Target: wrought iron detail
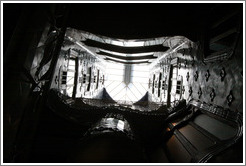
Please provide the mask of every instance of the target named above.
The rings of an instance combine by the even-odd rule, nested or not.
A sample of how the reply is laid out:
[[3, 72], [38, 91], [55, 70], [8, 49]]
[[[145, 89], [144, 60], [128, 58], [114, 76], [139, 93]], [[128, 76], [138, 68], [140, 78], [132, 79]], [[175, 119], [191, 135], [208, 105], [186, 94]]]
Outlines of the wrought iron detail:
[[191, 96], [193, 92], [192, 87], [190, 87], [188, 93], [189, 91], [189, 96]]
[[208, 69], [207, 72], [205, 74], [206, 81], [208, 81], [210, 76], [210, 73]]
[[188, 63], [186, 59], [184, 62], [184, 67], [186, 68]]
[[221, 81], [224, 81], [224, 79], [226, 75], [225, 68], [223, 66], [220, 73]]
[[198, 93], [198, 98], [200, 99], [202, 95], [202, 90], [200, 86]]
[[190, 77], [189, 73], [188, 71], [186, 76], [187, 80], [188, 82]]
[[226, 99], [227, 99], [227, 103], [229, 107], [230, 106], [234, 99], [235, 99], [232, 93], [232, 91], [230, 91], [230, 92]]
[[211, 102], [213, 102], [213, 101], [215, 97], [216, 96], [215, 91], [216, 90], [212, 89], [210, 95]]
[[197, 81], [199, 76], [198, 71], [196, 71], [194, 76], [195, 80], [196, 81]]
[[58, 76], [56, 76], [55, 79], [55, 84], [58, 84]]

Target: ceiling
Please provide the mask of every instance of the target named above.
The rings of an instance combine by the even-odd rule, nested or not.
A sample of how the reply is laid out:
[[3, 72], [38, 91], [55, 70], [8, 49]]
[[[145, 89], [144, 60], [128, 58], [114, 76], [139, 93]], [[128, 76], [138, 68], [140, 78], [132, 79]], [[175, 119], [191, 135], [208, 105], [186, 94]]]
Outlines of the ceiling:
[[[128, 39], [141, 39], [171, 36], [184, 36], [195, 42], [200, 40], [202, 31], [206, 23], [207, 15], [212, 8], [219, 4], [213, 3], [166, 3], [165, 1], [156, 3], [150, 3], [151, 1], [147, 3], [139, 2], [141, 3], [116, 3], [112, 1], [112, 3], [66, 3], [65, 5], [70, 8], [67, 22], [67, 26], [73, 28], [89, 32], [97, 35], [101, 35], [113, 38]], [[10, 4], [4, 4], [4, 49], [5, 49], [9, 41], [20, 16], [22, 9], [29, 10], [33, 8], [40, 8], [49, 9], [53, 4], [26, 4], [12, 3]], [[229, 7], [231, 4], [227, 4]]]
[[67, 24], [67, 26], [77, 29], [87, 31], [96, 34], [114, 38], [127, 39], [140, 39], [167, 36], [179, 36], [177, 35], [185, 36], [191, 40], [195, 41], [199, 39], [200, 33], [204, 23], [207, 12], [216, 4], [206, 4], [198, 3], [200, 4], [178, 3], [173, 4], [167, 3], [95, 3], [91, 4], [83, 3], [78, 4], [70, 4], [69, 18]]
[[[198, 41], [201, 37], [202, 28], [204, 27], [206, 15], [214, 4], [209, 4], [195, 3], [192, 4], [186, 3], [114, 3], [78, 3], [74, 4], [68, 4], [69, 8], [69, 13], [67, 21], [67, 27], [91, 33], [96, 35], [103, 36], [114, 39], [122, 39], [126, 40], [137, 39], [150, 39], [162, 37], [184, 36], [193, 41]], [[130, 64], [149, 63], [149, 60], [158, 58], [154, 54], [167, 51], [170, 47], [165, 47], [161, 44], [156, 44], [152, 46], [142, 47], [121, 47], [106, 43], [102, 43], [89, 39], [81, 42], [92, 49], [97, 48], [97, 54], [107, 58], [105, 60], [122, 63]], [[143, 57], [135, 56], [139, 53], [153, 53]], [[121, 54], [127, 54], [127, 57], [118, 56], [119, 52]], [[141, 62], [138, 62], [141, 57]]]

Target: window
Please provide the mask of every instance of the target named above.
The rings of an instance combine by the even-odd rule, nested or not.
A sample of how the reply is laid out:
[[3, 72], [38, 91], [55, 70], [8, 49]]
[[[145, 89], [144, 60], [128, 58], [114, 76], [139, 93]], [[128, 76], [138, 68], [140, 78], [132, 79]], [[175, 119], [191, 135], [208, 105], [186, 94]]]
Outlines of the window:
[[155, 86], [155, 74], [153, 75], [152, 88], [152, 94], [154, 94]]
[[69, 97], [72, 97], [74, 84], [75, 70], [75, 60], [73, 59], [69, 59], [68, 64], [67, 74], [66, 81], [66, 92]]
[[91, 81], [91, 76], [92, 70], [90, 66], [87, 71], [88, 76], [87, 74], [88, 78], [88, 80], [87, 91], [90, 91]]
[[159, 77], [158, 88], [158, 97], [160, 97], [161, 85], [162, 73], [159, 73]]

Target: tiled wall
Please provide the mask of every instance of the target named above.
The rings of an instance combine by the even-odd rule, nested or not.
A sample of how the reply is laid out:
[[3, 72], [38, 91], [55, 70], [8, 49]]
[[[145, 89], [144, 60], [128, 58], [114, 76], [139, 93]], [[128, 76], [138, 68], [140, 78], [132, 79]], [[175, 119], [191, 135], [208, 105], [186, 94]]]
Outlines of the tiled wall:
[[[77, 76], [77, 82], [76, 95], [75, 97], [95, 98], [102, 90], [104, 86], [105, 68], [106, 67], [102, 64], [96, 59], [89, 54], [80, 50], [76, 49], [67, 48], [61, 50], [60, 55], [56, 68], [57, 68], [55, 74], [54, 74], [52, 83], [51, 88], [55, 88], [60, 89], [60, 91], [64, 94], [68, 93], [69, 89], [69, 84], [72, 84], [67, 82], [69, 77], [67, 78], [69, 70], [69, 59], [73, 59], [78, 66], [76, 70], [74, 66], [74, 68], [73, 72], [78, 71]], [[76, 77], [76, 74], [73, 75]]]
[[[175, 76], [172, 76], [173, 80], [171, 85], [169, 81], [168, 83], [171, 71], [175, 75], [176, 71], [171, 70], [177, 70], [177, 80], [181, 80], [181, 90], [180, 94], [175, 94], [175, 99], [184, 99], [188, 100], [192, 98], [198, 100], [208, 103], [218, 105], [230, 109], [234, 111], [243, 111], [243, 67], [242, 36], [238, 43], [234, 53], [231, 58], [226, 60], [216, 61], [204, 63], [203, 52], [197, 43], [195, 48], [189, 49], [182, 49], [177, 51], [172, 54], [165, 57], [162, 62], [156, 65], [157, 67], [153, 69], [150, 75], [150, 84], [149, 88], [150, 100], [157, 102], [161, 102], [165, 103], [169, 100], [167, 96], [169, 92], [174, 93], [176, 83]], [[162, 77], [160, 80], [160, 87], [159, 84], [159, 76], [161, 72]], [[155, 73], [155, 79], [153, 82], [153, 76]], [[160, 90], [160, 96], [158, 96], [158, 90]], [[171, 101], [175, 100], [171, 98]], [[170, 87], [168, 90], [168, 85]]]

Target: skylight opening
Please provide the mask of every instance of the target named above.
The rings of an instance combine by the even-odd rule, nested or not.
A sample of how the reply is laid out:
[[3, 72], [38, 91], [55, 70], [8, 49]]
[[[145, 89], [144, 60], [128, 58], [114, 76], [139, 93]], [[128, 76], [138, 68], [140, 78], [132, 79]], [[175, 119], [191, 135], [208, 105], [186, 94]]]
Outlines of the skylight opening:
[[[73, 42], [75, 47], [84, 50], [81, 52], [86, 52], [86, 58], [89, 63], [102, 65], [104, 75], [102, 84], [112, 99], [120, 103], [122, 101], [134, 102], [139, 101], [148, 91], [149, 83], [149, 71], [154, 67], [158, 67], [160, 62], [168, 55], [171, 55], [179, 50], [179, 49], [192, 47], [192, 42], [183, 36], [165, 37], [146, 39], [125, 40], [121, 39], [115, 39], [107, 37], [95, 35], [87, 32], [79, 31], [71, 29], [68, 29], [66, 33], [66, 39]], [[95, 87], [94, 85], [96, 77], [94, 69], [93, 69], [91, 78], [89, 75], [87, 90], [83, 95], [87, 97], [93, 97], [94, 93], [93, 91]], [[72, 88], [68, 87], [67, 91], [71, 96]], [[75, 70], [72, 64], [69, 70]], [[87, 55], [93, 57], [88, 59], [87, 59]], [[78, 37], [82, 35], [82, 41]], [[68, 76], [72, 76], [72, 74], [68, 72]], [[70, 83], [72, 84], [73, 80], [71, 77]], [[83, 89], [82, 85], [79, 89]], [[152, 89], [152, 93], [154, 93], [154, 89]], [[159, 92], [157, 96], [161, 96]], [[91, 80], [92, 78], [92, 86], [91, 84]], [[93, 92], [90, 92], [91, 88]]]
[[148, 80], [149, 70], [148, 65], [128, 65], [118, 64], [108, 63], [106, 70], [107, 79], [106, 79], [105, 83], [105, 87], [110, 96], [116, 101], [120, 103], [128, 102], [129, 103], [135, 102], [140, 100], [146, 93], [148, 89]]

